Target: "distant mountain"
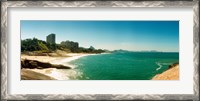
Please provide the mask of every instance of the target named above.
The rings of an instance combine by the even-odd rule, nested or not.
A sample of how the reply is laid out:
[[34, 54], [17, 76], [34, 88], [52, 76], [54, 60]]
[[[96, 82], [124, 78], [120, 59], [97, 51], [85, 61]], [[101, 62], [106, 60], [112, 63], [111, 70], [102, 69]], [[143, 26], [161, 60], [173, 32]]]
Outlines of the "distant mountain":
[[114, 53], [122, 53], [131, 52], [131, 51], [121, 49], [112, 51]]
[[119, 53], [132, 52], [160, 52], [162, 51], [151, 50], [139, 51], [132, 51], [120, 49], [118, 50], [111, 51], [114, 53]]
[[142, 52], [159, 52], [161, 51], [153, 50], [150, 50], [146, 51], [139, 51]]

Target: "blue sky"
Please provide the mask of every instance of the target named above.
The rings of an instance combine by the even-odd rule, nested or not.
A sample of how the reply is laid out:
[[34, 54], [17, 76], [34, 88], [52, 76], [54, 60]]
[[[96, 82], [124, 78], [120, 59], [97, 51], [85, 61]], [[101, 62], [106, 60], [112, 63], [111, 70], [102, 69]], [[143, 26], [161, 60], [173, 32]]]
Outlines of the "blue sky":
[[133, 51], [143, 51], [154, 50], [166, 52], [179, 52], [179, 21], [52, 21], [22, 20], [21, 23], [21, 38], [24, 39], [36, 37], [37, 38], [45, 41], [48, 34], [55, 33], [56, 35], [56, 43], [61, 43], [59, 42], [68, 40], [72, 41], [79, 42], [79, 46], [87, 48], [92, 46], [98, 49], [105, 49], [112, 50], [121, 49]]

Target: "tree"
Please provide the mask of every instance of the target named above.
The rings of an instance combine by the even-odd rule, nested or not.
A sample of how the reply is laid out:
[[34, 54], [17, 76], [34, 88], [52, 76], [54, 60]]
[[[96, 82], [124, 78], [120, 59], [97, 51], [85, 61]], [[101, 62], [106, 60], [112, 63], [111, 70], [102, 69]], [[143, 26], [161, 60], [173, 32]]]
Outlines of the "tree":
[[29, 39], [21, 40], [21, 50], [22, 52], [29, 51], [38, 51], [47, 52], [52, 48], [48, 48], [52, 46], [51, 45], [48, 47], [47, 48], [47, 43], [45, 41], [39, 40], [36, 38], [32, 38], [34, 39]]
[[42, 50], [44, 52], [48, 52], [49, 50], [47, 46], [43, 43], [40, 41], [38, 41], [38, 43], [40, 50]]
[[91, 45], [89, 49], [94, 50], [96, 49], [92, 46]]

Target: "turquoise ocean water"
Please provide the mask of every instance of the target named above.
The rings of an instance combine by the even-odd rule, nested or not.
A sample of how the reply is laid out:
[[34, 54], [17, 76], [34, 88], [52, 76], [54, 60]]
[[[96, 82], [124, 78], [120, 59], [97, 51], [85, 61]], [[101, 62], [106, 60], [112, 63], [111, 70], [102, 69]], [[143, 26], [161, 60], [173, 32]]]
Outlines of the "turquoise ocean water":
[[116, 53], [104, 54], [92, 55], [83, 57], [72, 61], [69, 63], [75, 66], [75, 71], [80, 72], [78, 73], [79, 75], [74, 79], [87, 80], [149, 80], [154, 76], [159, 73], [161, 73], [166, 70], [167, 70], [169, 65], [179, 62], [179, 53], [155, 52], [114, 52]]

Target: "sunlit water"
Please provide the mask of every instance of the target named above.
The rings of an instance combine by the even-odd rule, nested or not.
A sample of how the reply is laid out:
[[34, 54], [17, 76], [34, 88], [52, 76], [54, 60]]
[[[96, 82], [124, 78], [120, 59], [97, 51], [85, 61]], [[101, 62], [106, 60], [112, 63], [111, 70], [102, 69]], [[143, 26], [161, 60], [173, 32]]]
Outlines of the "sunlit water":
[[168, 69], [169, 65], [179, 62], [179, 53], [174, 53], [154, 52], [117, 52], [115, 53], [107, 54], [103, 54], [87, 56], [69, 62], [69, 64], [73, 65], [75, 68], [69, 72], [64, 71], [67, 73], [65, 74], [69, 76], [70, 79], [89, 80], [148, 80], [150, 79], [157, 74], [162, 72]]

